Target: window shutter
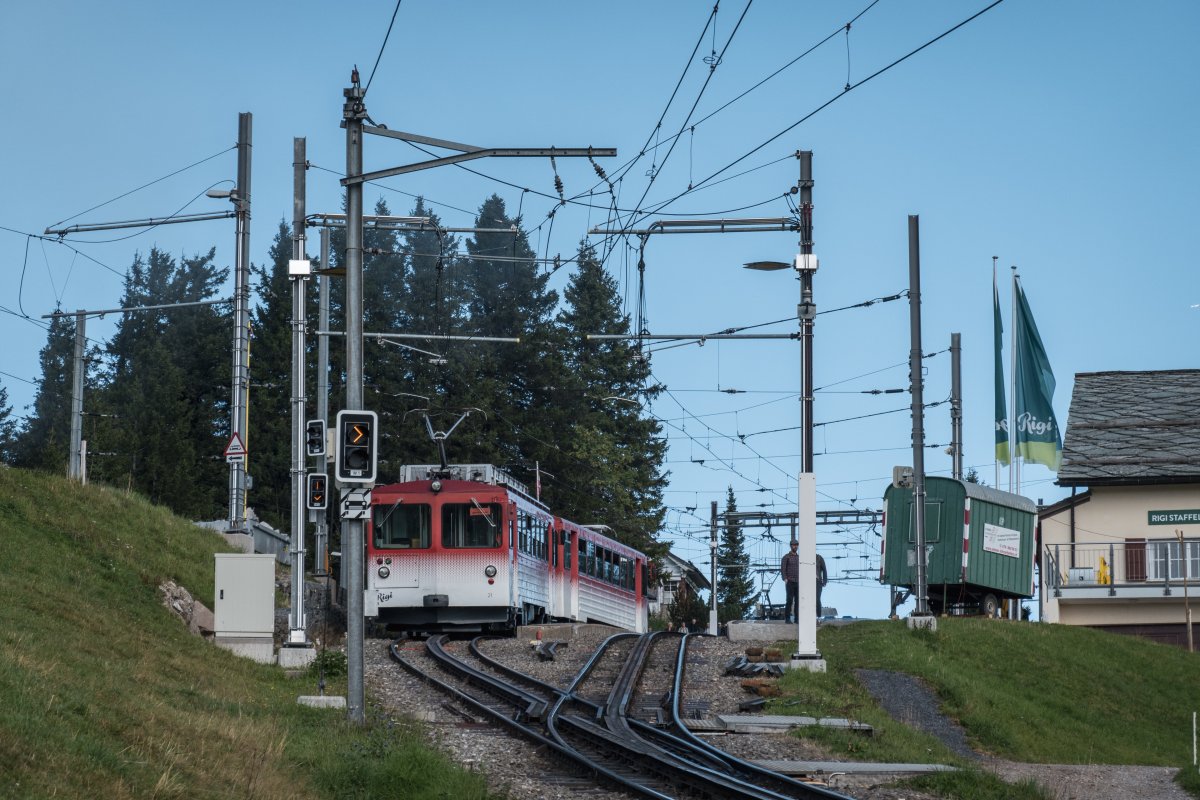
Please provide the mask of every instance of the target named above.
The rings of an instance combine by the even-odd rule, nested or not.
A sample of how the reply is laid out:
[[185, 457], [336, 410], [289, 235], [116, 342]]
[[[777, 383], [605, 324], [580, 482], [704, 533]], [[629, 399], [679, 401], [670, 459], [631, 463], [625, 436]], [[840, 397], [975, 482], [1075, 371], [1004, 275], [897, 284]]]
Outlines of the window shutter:
[[1130, 582], [1144, 582], [1147, 578], [1146, 541], [1143, 537], [1139, 539], [1125, 539], [1126, 580]]

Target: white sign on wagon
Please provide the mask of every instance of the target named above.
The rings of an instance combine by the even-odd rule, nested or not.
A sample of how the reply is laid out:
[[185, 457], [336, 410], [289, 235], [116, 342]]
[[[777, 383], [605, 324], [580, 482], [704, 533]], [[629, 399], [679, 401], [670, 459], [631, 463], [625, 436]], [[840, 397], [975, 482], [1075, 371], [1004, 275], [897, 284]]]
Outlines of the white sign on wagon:
[[1020, 545], [1021, 535], [1019, 531], [985, 523], [983, 527], [983, 549], [987, 551], [1010, 557], [1018, 558], [1020, 553]]

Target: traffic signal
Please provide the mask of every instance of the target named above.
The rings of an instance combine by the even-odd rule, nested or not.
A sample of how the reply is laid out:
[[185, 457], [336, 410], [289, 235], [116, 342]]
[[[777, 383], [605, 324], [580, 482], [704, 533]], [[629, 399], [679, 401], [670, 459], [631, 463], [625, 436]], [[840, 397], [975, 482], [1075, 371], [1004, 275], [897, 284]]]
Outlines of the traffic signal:
[[319, 457], [325, 455], [326, 449], [326, 436], [325, 432], [326, 428], [324, 420], [309, 420], [306, 424], [306, 455], [312, 457]]
[[355, 411], [343, 410], [338, 412], [336, 420], [335, 455], [335, 479], [342, 484], [353, 484], [374, 485], [376, 476], [378, 431], [377, 426], [377, 415], [371, 411]]
[[306, 479], [306, 506], [308, 510], [323, 511], [328, 507], [328, 494], [327, 490], [328, 476], [324, 473], [309, 473]]

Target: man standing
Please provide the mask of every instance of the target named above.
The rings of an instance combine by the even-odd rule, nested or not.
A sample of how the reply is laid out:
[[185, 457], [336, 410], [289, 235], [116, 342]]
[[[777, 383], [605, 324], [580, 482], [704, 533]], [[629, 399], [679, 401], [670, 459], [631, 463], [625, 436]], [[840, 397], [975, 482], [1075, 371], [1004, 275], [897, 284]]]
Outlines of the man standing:
[[785, 586], [786, 595], [785, 608], [785, 620], [789, 623], [795, 623], [798, 619], [798, 590], [799, 570], [798, 541], [794, 539], [790, 541], [790, 551], [782, 557], [780, 570]]
[[821, 597], [823, 588], [827, 583], [827, 572], [825, 562], [822, 556], [818, 553], [816, 556], [816, 615], [819, 620], [823, 615], [823, 610]]

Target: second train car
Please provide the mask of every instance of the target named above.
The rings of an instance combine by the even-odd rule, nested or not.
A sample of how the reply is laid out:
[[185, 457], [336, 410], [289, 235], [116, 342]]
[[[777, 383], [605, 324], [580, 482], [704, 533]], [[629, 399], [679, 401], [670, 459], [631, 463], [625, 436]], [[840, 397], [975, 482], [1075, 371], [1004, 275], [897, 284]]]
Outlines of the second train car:
[[603, 526], [584, 526], [556, 516], [520, 483], [494, 465], [452, 465], [445, 469], [426, 465], [405, 465], [398, 483], [374, 487], [366, 550], [365, 614], [394, 629], [415, 632], [438, 631], [489, 632], [512, 631], [517, 625], [561, 621], [605, 623], [638, 632], [647, 631], [649, 566], [646, 555], [605, 535]]

